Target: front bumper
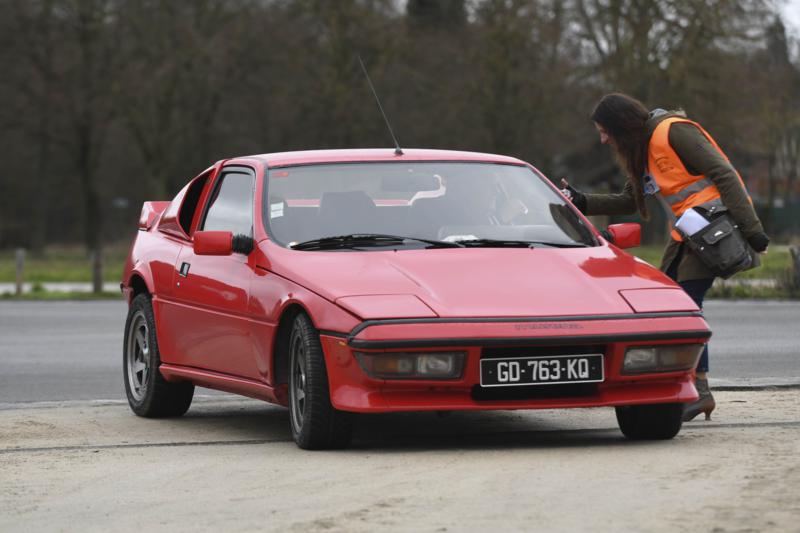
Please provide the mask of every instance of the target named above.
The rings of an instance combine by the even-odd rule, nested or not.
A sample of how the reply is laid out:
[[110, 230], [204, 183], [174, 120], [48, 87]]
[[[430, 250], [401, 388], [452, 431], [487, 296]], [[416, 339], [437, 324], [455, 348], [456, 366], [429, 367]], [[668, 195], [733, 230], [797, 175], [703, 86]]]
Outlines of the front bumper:
[[[355, 412], [539, 409], [692, 402], [698, 398], [692, 379], [693, 371], [628, 375], [620, 373], [626, 348], [633, 346], [650, 346], [661, 344], [705, 343], [712, 333], [700, 313], [655, 313], [651, 314], [592, 317], [562, 317], [521, 319], [407, 319], [366, 321], [346, 336], [323, 331], [321, 340], [327, 363], [332, 404], [337, 409]], [[480, 385], [480, 360], [490, 348], [529, 347], [539, 355], [552, 346], [562, 348], [566, 346], [600, 348], [604, 354], [604, 381], [587, 387], [562, 387], [540, 394], [542, 386], [525, 387], [531, 394], [483, 395]], [[462, 378], [452, 380], [387, 380], [371, 378], [360, 368], [353, 351], [376, 352], [431, 350], [460, 350], [467, 354]]]

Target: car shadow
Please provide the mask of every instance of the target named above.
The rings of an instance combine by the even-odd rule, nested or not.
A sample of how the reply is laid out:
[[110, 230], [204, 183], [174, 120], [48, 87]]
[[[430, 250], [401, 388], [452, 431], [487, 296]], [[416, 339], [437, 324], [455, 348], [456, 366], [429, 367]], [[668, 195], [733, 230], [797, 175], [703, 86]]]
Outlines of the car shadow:
[[440, 449], [491, 449], [617, 446], [631, 444], [622, 435], [614, 423], [612, 412], [608, 427], [593, 427], [583, 428], [554, 419], [552, 412], [539, 416], [533, 412], [499, 411], [455, 412], [441, 416], [436, 413], [397, 413], [377, 415], [362, 415], [358, 417], [351, 449], [377, 452], [408, 451], [422, 451]]
[[[354, 433], [349, 450], [374, 452], [423, 451], [445, 449], [493, 449], [582, 447], [647, 445], [652, 443], [641, 442], [635, 443], [624, 438], [617, 427], [612, 410], [607, 410], [587, 416], [574, 416], [584, 410], [555, 411], [494, 411], [437, 413], [431, 412], [356, 415]], [[243, 400], [229, 402], [197, 404], [180, 420], [180, 424], [207, 435], [223, 436], [227, 442], [292, 442], [287, 409], [257, 401]]]
[[238, 398], [234, 401], [212, 402], [195, 402], [184, 416], [173, 420], [188, 428], [210, 436], [223, 437], [227, 441], [235, 442], [250, 441], [279, 442], [283, 441], [291, 442], [292, 438], [289, 426], [287, 409], [260, 401]]

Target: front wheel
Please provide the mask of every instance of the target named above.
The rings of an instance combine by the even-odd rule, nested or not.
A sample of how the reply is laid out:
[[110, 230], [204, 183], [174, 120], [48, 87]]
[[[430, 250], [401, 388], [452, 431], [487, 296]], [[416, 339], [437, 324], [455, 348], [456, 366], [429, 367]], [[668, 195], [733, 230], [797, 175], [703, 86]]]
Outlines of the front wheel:
[[327, 372], [318, 332], [305, 314], [300, 314], [295, 319], [290, 336], [289, 406], [292, 435], [297, 445], [304, 449], [325, 449], [346, 447], [349, 442], [352, 430], [351, 414], [337, 410], [331, 405]]
[[674, 404], [659, 404], [615, 407], [617, 420], [621, 431], [629, 440], [666, 440], [671, 439], [680, 431], [682, 424], [683, 404], [678, 403]]
[[171, 383], [166, 381], [159, 371], [160, 357], [156, 336], [154, 316], [150, 297], [146, 294], [138, 294], [131, 303], [126, 323], [123, 351], [123, 370], [126, 394], [130, 407], [137, 415], [145, 417], [163, 417], [183, 415], [189, 408], [193, 398], [194, 384], [186, 382]]

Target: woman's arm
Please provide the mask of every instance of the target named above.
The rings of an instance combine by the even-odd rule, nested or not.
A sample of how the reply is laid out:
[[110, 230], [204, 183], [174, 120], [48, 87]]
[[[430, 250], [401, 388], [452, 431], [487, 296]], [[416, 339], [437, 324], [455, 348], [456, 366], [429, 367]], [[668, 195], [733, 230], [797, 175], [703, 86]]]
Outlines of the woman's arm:
[[590, 215], [626, 215], [636, 213], [637, 209], [632, 184], [627, 180], [621, 193], [613, 194], [584, 194], [586, 201], [586, 208], [583, 214]]

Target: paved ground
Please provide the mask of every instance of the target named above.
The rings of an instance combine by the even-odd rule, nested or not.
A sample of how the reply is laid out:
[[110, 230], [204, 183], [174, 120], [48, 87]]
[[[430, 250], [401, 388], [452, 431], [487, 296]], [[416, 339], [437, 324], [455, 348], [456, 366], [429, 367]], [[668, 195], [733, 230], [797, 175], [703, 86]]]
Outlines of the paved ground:
[[[121, 367], [123, 331], [126, 309], [122, 301], [95, 301], [91, 302], [0, 302], [0, 403], [65, 400], [124, 399]], [[800, 302], [709, 301], [707, 305], [706, 316], [714, 331], [711, 347], [712, 375], [718, 380], [715, 385], [730, 385], [800, 383]]]
[[717, 393], [719, 406], [713, 421], [691, 421], [673, 441], [644, 443], [626, 442], [617, 431], [612, 409], [528, 412], [458, 413], [441, 419], [432, 414], [374, 416], [362, 420], [353, 449], [341, 452], [303, 452], [291, 443], [285, 411], [256, 401], [220, 398], [198, 402], [183, 419], [149, 420], [132, 416], [126, 405], [78, 403], [0, 410], [0, 531], [257, 531], [688, 531], [797, 531], [800, 523], [800, 390], [730, 391]]
[[[691, 421], [672, 442], [628, 443], [618, 431], [612, 409], [458, 413], [442, 418], [430, 413], [360, 417], [353, 448], [340, 452], [303, 452], [291, 442], [286, 410], [256, 401], [202, 390], [186, 417], [153, 421], [133, 416], [124, 400], [120, 368], [124, 303], [106, 302], [0, 302], [0, 531], [262, 530], [279, 531], [676, 531], [800, 531], [800, 388], [717, 391], [718, 408], [712, 421]], [[715, 332], [711, 360], [719, 383], [742, 385], [800, 382], [797, 345], [800, 303], [754, 302], [709, 302], [706, 314]]]

